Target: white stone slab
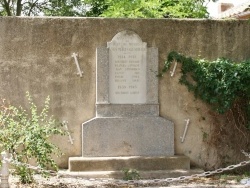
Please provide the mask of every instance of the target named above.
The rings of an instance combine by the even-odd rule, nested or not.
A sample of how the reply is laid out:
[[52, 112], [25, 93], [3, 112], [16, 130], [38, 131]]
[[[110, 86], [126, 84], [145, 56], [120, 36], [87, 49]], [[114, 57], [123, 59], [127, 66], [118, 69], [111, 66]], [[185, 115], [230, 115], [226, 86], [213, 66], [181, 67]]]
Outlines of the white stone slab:
[[123, 31], [114, 36], [114, 38], [107, 45], [109, 49], [109, 99], [110, 103], [117, 104], [139, 104], [146, 103], [147, 97], [146, 77], [147, 69], [147, 48], [146, 43], [142, 42], [140, 38], [136, 33], [129, 31]]

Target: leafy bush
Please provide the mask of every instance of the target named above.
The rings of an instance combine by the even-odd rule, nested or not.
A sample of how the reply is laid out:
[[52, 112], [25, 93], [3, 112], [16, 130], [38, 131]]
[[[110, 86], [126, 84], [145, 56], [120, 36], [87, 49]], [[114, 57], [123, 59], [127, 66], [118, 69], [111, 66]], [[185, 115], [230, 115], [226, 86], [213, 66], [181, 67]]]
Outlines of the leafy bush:
[[27, 96], [30, 107], [28, 112], [21, 107], [17, 107], [7, 104], [5, 100], [2, 100], [2, 103], [0, 107], [0, 145], [1, 151], [8, 151], [11, 155], [13, 164], [15, 167], [15, 173], [19, 176], [21, 183], [31, 183], [33, 180], [33, 175], [34, 171], [27, 166], [31, 161], [35, 161], [39, 169], [41, 169], [43, 175], [47, 175], [45, 170], [47, 167], [51, 167], [56, 170], [58, 169], [57, 165], [52, 157], [55, 154], [60, 155], [61, 153], [58, 147], [50, 142], [51, 136], [56, 135], [62, 135], [66, 132], [60, 127], [60, 125], [53, 117], [48, 115], [49, 107], [49, 96], [45, 101], [44, 107], [39, 114], [37, 107], [33, 102], [32, 98], [27, 91]]

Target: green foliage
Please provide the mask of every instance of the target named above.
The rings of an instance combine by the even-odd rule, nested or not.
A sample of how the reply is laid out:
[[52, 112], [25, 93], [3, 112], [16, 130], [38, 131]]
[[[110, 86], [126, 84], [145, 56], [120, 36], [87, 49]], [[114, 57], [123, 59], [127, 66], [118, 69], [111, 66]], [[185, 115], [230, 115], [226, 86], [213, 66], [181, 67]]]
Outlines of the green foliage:
[[122, 179], [127, 180], [139, 180], [140, 178], [139, 172], [135, 169], [125, 169], [123, 170], [124, 176], [124, 178]]
[[10, 1], [4, 0], [0, 0], [0, 15], [7, 16], [36, 16], [40, 15], [53, 16], [84, 16], [86, 11], [85, 3], [81, 0], [47, 0], [43, 1], [35, 0], [37, 1], [31, 0], [14, 0]]
[[[44, 107], [39, 114], [37, 107], [34, 103], [29, 93], [27, 93], [27, 97], [29, 102], [30, 108], [28, 112], [21, 107], [16, 107], [8, 104], [3, 100], [2, 104], [0, 107], [0, 145], [1, 151], [8, 151], [11, 155], [13, 161], [15, 165], [15, 172], [19, 177], [22, 183], [30, 183], [34, 180], [32, 179], [33, 171], [26, 166], [31, 162], [29, 161], [35, 161], [39, 168], [44, 169], [51, 167], [57, 171], [57, 165], [52, 157], [54, 154], [59, 155], [61, 154], [58, 147], [51, 143], [49, 139], [54, 135], [62, 135], [66, 132], [62, 130], [60, 126], [53, 117], [48, 115], [49, 105], [49, 96], [45, 102]], [[45, 171], [42, 170], [42, 174], [46, 175]]]
[[108, 5], [108, 9], [104, 10], [101, 16], [108, 17], [118, 17], [141, 18], [165, 18], [163, 17], [172, 18], [207, 18], [208, 14], [207, 9], [204, 3], [204, 0], [195, 0], [197, 1], [189, 0], [174, 0], [176, 1], [170, 0], [106, 0], [106, 4]]
[[148, 18], [146, 17], [152, 18], [156, 18], [163, 17], [163, 13], [160, 7], [161, 6], [161, 2], [157, 0], [151, 0], [147, 1], [143, 0], [133, 0], [135, 1], [127, 0], [108, 0], [107, 2], [108, 6], [107, 10], [105, 10], [101, 16], [108, 17], [119, 17], [136, 18], [134, 17], [143, 18]]
[[99, 17], [103, 12], [107, 10], [108, 7], [107, 0], [85, 0], [84, 2], [88, 8], [88, 10], [86, 10], [86, 12], [85, 16], [90, 17]]
[[50, 0], [48, 4], [47, 5], [43, 7], [43, 11], [44, 15], [49, 16], [70, 16], [74, 17], [81, 16], [85, 16], [86, 10], [85, 4], [80, 0]]
[[162, 5], [164, 13], [164, 17], [173, 18], [207, 18], [209, 15], [207, 11], [207, 7], [205, 5], [205, 1], [203, 0], [180, 0], [178, 1], [164, 0], [164, 2]]
[[[243, 100], [245, 105], [242, 105], [247, 117], [250, 117], [250, 60], [239, 62], [234, 62], [228, 59], [224, 58], [220, 58], [216, 60], [211, 62], [203, 59], [195, 59], [188, 57], [186, 57], [176, 52], [171, 52], [168, 56], [163, 69], [163, 72], [165, 72], [169, 69], [171, 62], [175, 60], [183, 65], [181, 69], [182, 75], [180, 79], [180, 83], [185, 84], [189, 90], [194, 92], [195, 96], [200, 98], [204, 101], [211, 105], [216, 111], [220, 113], [224, 113], [232, 108], [233, 104], [238, 100]], [[250, 124], [250, 118], [248, 118], [248, 127]]]
[[44, 1], [24, 0], [14, 0], [12, 1], [0, 0], [0, 15], [7, 16], [36, 16], [40, 15], [53, 16], [78, 16], [97, 17], [101, 16], [106, 17], [117, 17], [140, 18], [207, 18], [208, 16], [207, 7], [206, 9], [205, 0], [48, 0]]

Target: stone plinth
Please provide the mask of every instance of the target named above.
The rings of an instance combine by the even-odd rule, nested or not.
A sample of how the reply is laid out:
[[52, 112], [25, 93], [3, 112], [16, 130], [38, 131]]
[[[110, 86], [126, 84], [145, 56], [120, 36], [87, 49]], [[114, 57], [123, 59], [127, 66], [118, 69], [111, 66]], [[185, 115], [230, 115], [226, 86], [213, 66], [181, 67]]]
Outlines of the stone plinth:
[[160, 157], [149, 157], [134, 156], [130, 157], [78, 157], [70, 158], [70, 163], [69, 170], [73, 172], [82, 171], [121, 171], [125, 169], [136, 169], [140, 171], [148, 171], [169, 170], [181, 169], [184, 170], [190, 170], [190, 160], [188, 157], [184, 156], [174, 156], [168, 157], [164, 156]]
[[157, 104], [142, 104], [138, 105], [128, 104], [97, 104], [96, 107], [96, 117], [136, 117], [157, 116], [158, 118], [159, 114], [159, 105]]
[[67, 177], [97, 178], [113, 178], [120, 179], [124, 178], [124, 174], [123, 170], [128, 169], [136, 169], [142, 179], [163, 178], [172, 178], [182, 176], [186, 176], [194, 174], [202, 173], [205, 171], [198, 169], [190, 169], [190, 159], [185, 156], [172, 156], [168, 157], [164, 156], [158, 157], [153, 157], [132, 156], [128, 157], [73, 157], [69, 158], [69, 171], [59, 171], [60, 176]]
[[[140, 178], [143, 179], [157, 179], [174, 178], [182, 176], [189, 176], [191, 175], [203, 173], [204, 171], [200, 169], [194, 169], [186, 170], [180, 169], [177, 169], [173, 170], [161, 170], [139, 171]], [[59, 171], [58, 174], [61, 177], [88, 178], [86, 179], [95, 178], [104, 178], [123, 179], [124, 177], [124, 172], [122, 171]]]
[[174, 156], [174, 128], [173, 123], [163, 118], [159, 117], [154, 117], [146, 116], [144, 117], [136, 117], [104, 118], [96, 118], [89, 121], [83, 124], [82, 129], [83, 141], [82, 156], [87, 157], [93, 157], [132, 156]]

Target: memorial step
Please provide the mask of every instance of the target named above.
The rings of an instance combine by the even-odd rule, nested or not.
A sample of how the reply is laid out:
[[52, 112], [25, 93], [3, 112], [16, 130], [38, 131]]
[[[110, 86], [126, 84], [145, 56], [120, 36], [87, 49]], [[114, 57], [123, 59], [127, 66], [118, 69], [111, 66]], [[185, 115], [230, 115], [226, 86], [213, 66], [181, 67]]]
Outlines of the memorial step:
[[[182, 176], [190, 176], [190, 175], [203, 173], [204, 171], [200, 169], [194, 169], [184, 170], [178, 169], [180, 170], [158, 170], [142, 171], [137, 170], [140, 176], [140, 179], [159, 179], [170, 178], [174, 178]], [[106, 178], [119, 179], [123, 179], [125, 176], [123, 171], [92, 171], [70, 172], [69, 170], [65, 170], [65, 171], [60, 170], [57, 174], [61, 177], [69, 178], [67, 177], [82, 178], [90, 179], [95, 178]]]
[[189, 170], [190, 168], [190, 160], [188, 157], [179, 155], [181, 156], [159, 157], [144, 157], [140, 156], [118, 157], [70, 157], [69, 160], [69, 170], [70, 172], [99, 171], [121, 171], [125, 169], [135, 169], [140, 171], [165, 170], [178, 170], [176, 169]]

